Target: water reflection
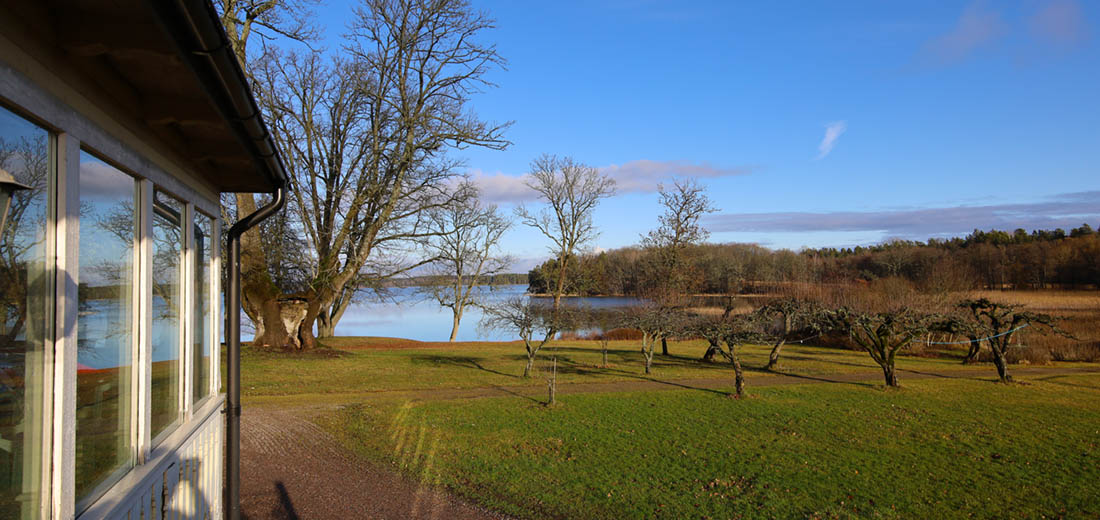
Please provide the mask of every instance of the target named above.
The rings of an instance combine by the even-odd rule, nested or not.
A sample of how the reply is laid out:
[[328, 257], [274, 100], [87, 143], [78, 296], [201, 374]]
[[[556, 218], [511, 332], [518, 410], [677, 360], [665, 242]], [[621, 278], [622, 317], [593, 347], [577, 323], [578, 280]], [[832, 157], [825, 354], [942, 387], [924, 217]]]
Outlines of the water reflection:
[[[381, 301], [376, 297], [363, 302], [352, 304], [336, 328], [337, 336], [370, 336], [397, 337], [423, 341], [448, 341], [453, 318], [449, 309], [441, 307], [433, 300], [427, 299], [414, 288], [391, 289], [389, 300]], [[455, 341], [505, 341], [515, 339], [510, 333], [497, 331], [479, 331], [477, 325], [484, 313], [478, 307], [466, 310]], [[563, 304], [603, 308], [635, 306], [640, 300], [629, 297], [573, 297], [562, 299]], [[518, 296], [528, 298], [525, 284], [491, 287], [486, 286], [477, 288], [485, 295], [486, 304], [490, 304]], [[549, 306], [552, 302], [551, 298], [539, 298], [545, 300]]]

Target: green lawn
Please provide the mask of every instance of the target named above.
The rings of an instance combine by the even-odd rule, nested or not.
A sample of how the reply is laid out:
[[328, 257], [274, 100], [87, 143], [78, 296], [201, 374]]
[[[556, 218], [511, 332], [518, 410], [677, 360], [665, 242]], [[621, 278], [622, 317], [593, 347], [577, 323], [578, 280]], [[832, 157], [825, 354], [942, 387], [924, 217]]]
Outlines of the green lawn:
[[[305, 354], [268, 353], [245, 347], [242, 362], [242, 389], [245, 399], [262, 396], [313, 395], [329, 398], [336, 394], [353, 394], [391, 390], [439, 389], [521, 385], [545, 385], [543, 374], [552, 355], [558, 358], [558, 382], [602, 382], [636, 380], [643, 374], [643, 363], [638, 340], [611, 342], [608, 368], [599, 368], [602, 361], [597, 341], [559, 341], [541, 351], [534, 376], [526, 381], [521, 377], [526, 358], [521, 342], [493, 343], [425, 344], [429, 348], [379, 349], [355, 349], [368, 340], [374, 345], [409, 341], [354, 338], [334, 338], [327, 343], [332, 348]], [[786, 346], [781, 359], [782, 372], [811, 375], [823, 375], [856, 372], [875, 372], [880, 370], [866, 353], [797, 345]], [[670, 356], [655, 355], [653, 378], [663, 379], [732, 378], [729, 363], [703, 363], [700, 359], [705, 349], [704, 341], [670, 342]], [[903, 356], [897, 362], [900, 369], [941, 371], [976, 368], [962, 365], [956, 357], [938, 359]], [[770, 374], [759, 369], [767, 363], [768, 347], [750, 345], [743, 348], [743, 362], [749, 375], [761, 376]], [[982, 365], [994, 374], [992, 365]], [[899, 377], [905, 385], [904, 371]]]
[[[931, 518], [972, 516], [982, 518], [1097, 518], [1100, 506], [1100, 374], [1028, 379], [1025, 384], [1005, 385], [970, 379], [901, 380], [903, 388], [892, 392], [871, 384], [822, 384], [750, 388], [751, 398], [737, 401], [711, 392], [686, 390], [640, 393], [565, 395], [550, 409], [519, 397], [427, 402], [373, 401], [348, 407], [321, 420], [349, 446], [367, 457], [390, 464], [427, 483], [442, 484], [494, 510], [524, 518]], [[484, 382], [493, 378], [462, 366], [415, 360], [412, 356], [438, 353], [393, 352], [350, 359], [395, 364], [394, 371], [434, 367], [445, 381], [413, 383], [397, 375], [386, 376], [410, 384], [454, 384], [455, 370]], [[857, 354], [820, 353], [822, 360], [803, 362], [824, 369], [862, 360]], [[705, 369], [665, 365], [657, 372], [693, 375]], [[519, 361], [499, 364], [502, 371], [519, 372]], [[761, 364], [761, 349], [753, 350], [749, 364]], [[789, 368], [799, 370], [803, 360], [788, 359]], [[637, 369], [625, 356], [615, 362]], [[935, 363], [908, 359], [899, 363]], [[791, 354], [814, 351], [798, 347]]]

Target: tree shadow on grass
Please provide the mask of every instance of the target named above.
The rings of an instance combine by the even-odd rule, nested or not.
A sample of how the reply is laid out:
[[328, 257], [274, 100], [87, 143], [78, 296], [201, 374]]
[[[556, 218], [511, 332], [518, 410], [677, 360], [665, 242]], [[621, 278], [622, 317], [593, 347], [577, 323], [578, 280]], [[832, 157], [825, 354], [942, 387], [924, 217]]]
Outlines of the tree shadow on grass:
[[802, 379], [822, 383], [828, 383], [849, 385], [872, 388], [876, 387], [877, 385], [868, 382], [860, 381], [849, 381], [838, 379], [831, 379], [826, 377], [784, 372], [782, 373], [776, 373], [784, 376], [798, 379]]
[[1052, 375], [1033, 379], [1036, 381], [1040, 381], [1061, 386], [1063, 386], [1093, 390], [1100, 390], [1100, 385], [1089, 385], [1057, 381], [1054, 380], [1066, 377], [1068, 375]]
[[871, 369], [878, 368], [878, 366], [871, 363], [863, 364], [851, 362], [826, 359], [823, 359], [819, 357], [788, 355], [790, 356], [782, 356], [780, 360], [793, 360], [825, 363], [849, 366]]
[[515, 397], [519, 397], [533, 402], [537, 404], [545, 405], [547, 403], [536, 398], [531, 396], [522, 394], [511, 389], [507, 387], [497, 386], [498, 387], [493, 387], [494, 389], [505, 393]]
[[[674, 381], [664, 380], [657, 379], [653, 377], [634, 373], [619, 369], [611, 368], [607, 368], [603, 371], [614, 373], [614, 374], [642, 381], [646, 381], [671, 386], [715, 394], [727, 397], [731, 395], [730, 393], [708, 388], [693, 386]], [[730, 383], [732, 386], [733, 382], [731, 379]]]
[[989, 379], [977, 376], [973, 376], [953, 374], [948, 374], [922, 371], [913, 369], [901, 368], [897, 368], [897, 372], [904, 372], [937, 378], [952, 379], [962, 379], [978, 381], [989, 381]]
[[519, 376], [484, 367], [482, 364], [486, 359], [482, 357], [438, 355], [415, 355], [410, 358], [413, 363], [425, 363], [437, 365], [448, 365], [463, 368], [467, 368], [479, 370], [494, 374], [511, 378], [519, 378]]

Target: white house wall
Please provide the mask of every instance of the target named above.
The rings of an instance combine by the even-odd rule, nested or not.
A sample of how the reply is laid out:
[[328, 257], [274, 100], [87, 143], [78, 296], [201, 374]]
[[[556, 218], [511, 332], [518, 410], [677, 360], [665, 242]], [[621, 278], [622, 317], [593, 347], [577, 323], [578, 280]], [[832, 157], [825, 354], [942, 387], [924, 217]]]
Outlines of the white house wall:
[[[185, 282], [193, 277], [193, 233], [190, 219], [183, 222], [185, 259], [182, 325], [185, 335], [180, 361], [185, 368], [191, 365], [194, 290], [211, 291], [212, 315], [220, 317], [220, 208], [217, 191], [171, 158], [172, 154], [159, 144], [144, 141], [132, 122], [113, 119], [112, 114], [83, 95], [80, 86], [67, 83], [74, 75], [51, 69], [0, 33], [0, 104], [51, 130], [54, 137], [54, 212], [51, 222], [56, 299], [52, 350], [42, 364], [49, 372], [42, 409], [44, 457], [50, 470], [43, 475], [45, 495], [40, 519], [109, 518], [151, 519], [166, 518], [216, 518], [221, 517], [224, 425], [224, 396], [216, 393], [220, 383], [220, 322], [216, 319], [208, 332], [213, 340], [208, 371], [213, 396], [191, 405], [191, 369], [183, 368], [182, 421], [176, 429], [159, 437], [155, 446], [150, 438], [149, 398], [151, 362], [151, 231], [153, 185], [185, 201], [188, 219], [198, 211], [215, 217], [212, 236], [212, 280], [200, 290]], [[92, 503], [77, 505], [75, 493], [78, 286], [80, 206], [79, 179], [81, 149], [91, 151], [138, 179], [137, 208], [140, 221], [135, 239], [135, 275], [137, 335], [133, 398], [137, 404], [132, 430], [135, 466]]]

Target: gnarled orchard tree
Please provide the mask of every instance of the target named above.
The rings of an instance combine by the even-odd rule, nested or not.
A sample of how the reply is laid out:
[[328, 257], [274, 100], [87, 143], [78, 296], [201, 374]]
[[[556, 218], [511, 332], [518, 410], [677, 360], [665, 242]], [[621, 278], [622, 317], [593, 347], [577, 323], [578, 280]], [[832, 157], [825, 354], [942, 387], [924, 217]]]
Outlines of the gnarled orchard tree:
[[523, 374], [524, 379], [529, 376], [538, 352], [553, 339], [557, 332], [569, 327], [572, 316], [568, 308], [551, 308], [530, 299], [516, 297], [486, 308], [478, 328], [484, 331], [495, 330], [516, 333], [524, 343], [527, 361]]
[[592, 167], [579, 163], [568, 157], [562, 158], [551, 155], [543, 155], [532, 162], [527, 186], [536, 191], [547, 207], [538, 212], [532, 212], [522, 205], [516, 208], [516, 214], [524, 224], [535, 228], [552, 241], [551, 251], [557, 259], [559, 272], [554, 290], [554, 308], [558, 308], [564, 291], [568, 263], [580, 250], [599, 235], [593, 221], [593, 214], [600, 201], [614, 194], [615, 181]]
[[1009, 382], [1013, 379], [1008, 373], [1007, 353], [1013, 336], [1025, 326], [1033, 326], [1042, 331], [1049, 330], [1069, 338], [1073, 337], [1055, 326], [1056, 318], [1048, 314], [1025, 311], [1020, 305], [1000, 303], [985, 298], [964, 300], [957, 305], [961, 308], [968, 311], [981, 334], [986, 337], [993, 354], [993, 359], [1001, 382]]
[[641, 348], [644, 361], [644, 373], [650, 375], [656, 343], [673, 333], [687, 319], [682, 314], [673, 309], [653, 304], [647, 304], [630, 307], [624, 314], [624, 322], [642, 333], [642, 343]]
[[739, 398], [744, 395], [745, 381], [738, 347], [744, 344], [770, 342], [773, 338], [761, 330], [761, 324], [758, 316], [737, 315], [732, 317], [718, 316], [711, 316], [699, 317], [690, 322], [689, 331], [706, 339], [716, 353], [720, 354], [730, 362], [734, 369], [735, 377], [735, 395]]
[[848, 334], [852, 341], [868, 352], [883, 371], [886, 385], [890, 387], [898, 387], [895, 362], [897, 352], [919, 336], [927, 333], [929, 327], [938, 317], [907, 308], [903, 308], [879, 312], [861, 311], [846, 307], [842, 307], [828, 313], [826, 317], [826, 328]]
[[766, 370], [773, 370], [777, 367], [782, 348], [787, 342], [795, 339], [793, 334], [809, 335], [819, 333], [824, 316], [824, 309], [816, 303], [791, 297], [787, 297], [767, 303], [753, 312], [763, 323], [770, 327], [774, 340]]
[[[312, 247], [313, 272], [307, 288], [296, 294], [280, 294], [268, 286], [251, 291], [246, 283], [241, 287], [262, 328], [255, 339], [258, 345], [308, 347], [314, 345], [314, 323], [322, 336], [331, 335], [374, 259], [441, 233], [431, 225], [430, 213], [460, 203], [465, 191], [455, 189], [458, 163], [445, 155], [448, 149], [474, 146], [501, 149], [508, 145], [501, 135], [506, 126], [485, 123], [467, 111], [469, 96], [487, 84], [483, 76], [502, 62], [494, 47], [476, 41], [483, 31], [491, 27], [491, 21], [473, 12], [465, 0], [364, 0], [351, 23], [345, 55], [327, 60], [314, 53], [269, 53], [255, 72], [273, 131], [291, 179], [289, 208], [294, 211]], [[431, 260], [427, 258], [396, 266], [381, 276], [391, 276]]]
[[983, 338], [984, 328], [971, 316], [968, 307], [965, 313], [952, 313], [937, 321], [930, 326], [931, 331], [948, 334], [950, 337], [961, 336], [968, 338], [968, 349], [963, 359], [962, 364], [970, 364], [976, 362], [981, 349]]

